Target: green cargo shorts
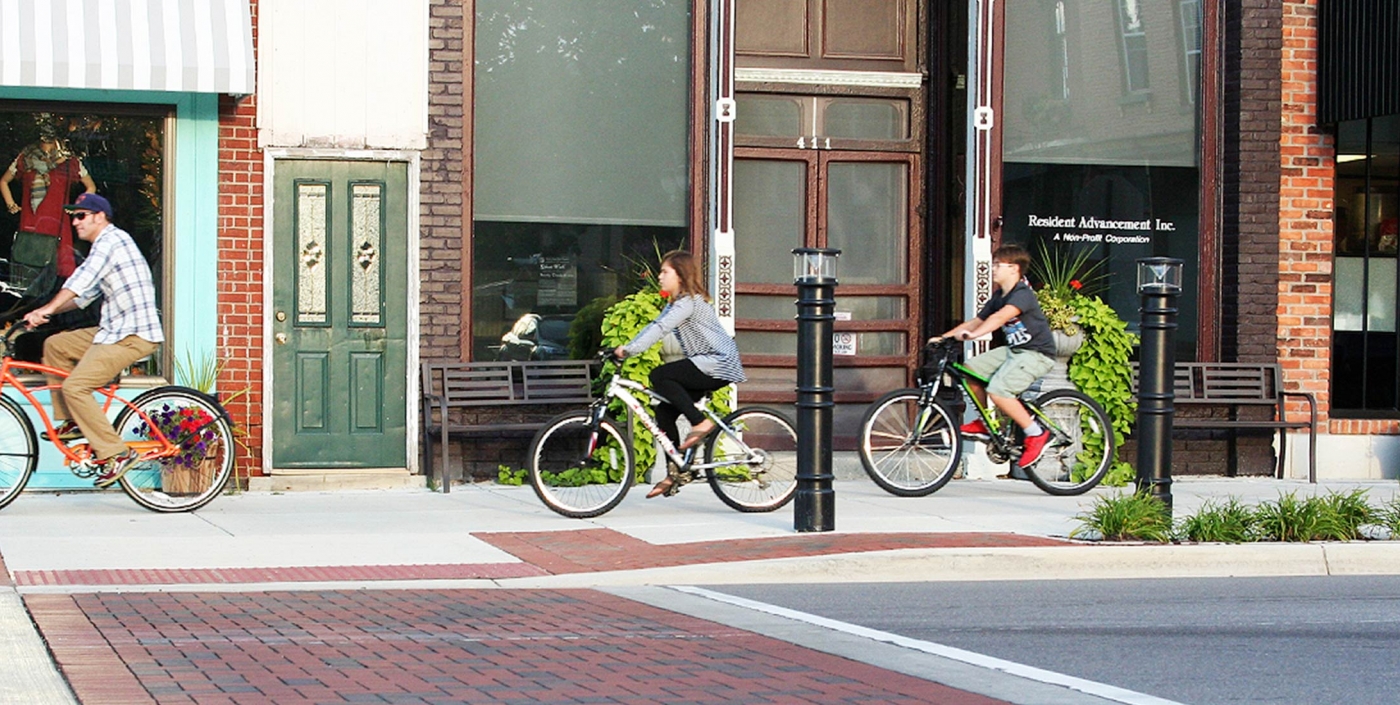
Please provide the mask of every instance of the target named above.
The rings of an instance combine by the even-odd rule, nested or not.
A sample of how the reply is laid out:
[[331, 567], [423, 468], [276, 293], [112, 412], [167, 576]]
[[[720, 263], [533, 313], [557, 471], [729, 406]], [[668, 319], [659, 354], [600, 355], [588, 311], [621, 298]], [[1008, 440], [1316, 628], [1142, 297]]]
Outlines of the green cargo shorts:
[[1028, 389], [1032, 384], [1050, 371], [1054, 364], [1054, 359], [1046, 354], [1028, 350], [999, 347], [967, 360], [964, 366], [983, 377], [989, 379], [987, 390], [989, 394], [1002, 397], [1017, 397]]

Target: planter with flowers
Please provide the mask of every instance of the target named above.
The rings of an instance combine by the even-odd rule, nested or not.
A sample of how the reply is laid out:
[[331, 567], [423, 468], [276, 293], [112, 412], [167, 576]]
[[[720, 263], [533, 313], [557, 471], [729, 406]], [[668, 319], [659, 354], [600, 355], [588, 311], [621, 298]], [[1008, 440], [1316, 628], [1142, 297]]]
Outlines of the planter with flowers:
[[[1052, 250], [1042, 246], [1031, 268], [1032, 280], [1038, 280], [1037, 297], [1057, 338], [1057, 348], [1062, 339], [1067, 341], [1067, 349], [1076, 337], [1081, 341], [1068, 356], [1067, 377], [1074, 387], [1098, 401], [1112, 420], [1119, 448], [1131, 430], [1136, 414], [1136, 404], [1131, 388], [1132, 376], [1130, 358], [1138, 338], [1128, 331], [1126, 322], [1097, 295], [1107, 275], [1100, 270], [1104, 261], [1091, 261], [1088, 249], [1072, 255], [1059, 248]], [[1104, 485], [1123, 485], [1133, 480], [1135, 473], [1130, 464], [1116, 458], [1104, 480]]]
[[[209, 486], [224, 453], [237, 453], [236, 447], [222, 448], [214, 429], [208, 424], [213, 420], [203, 406], [162, 406], [157, 412], [148, 414], [153, 424], [167, 438], [187, 452], [161, 461], [162, 487], [167, 494], [203, 493]], [[226, 363], [211, 356], [196, 357], [187, 351], [182, 360], [178, 355], [174, 362], [175, 382], [214, 397], [219, 376], [223, 373]], [[251, 391], [246, 387], [231, 393], [217, 395], [219, 402], [226, 405]], [[237, 445], [246, 447], [243, 440], [247, 433], [241, 426], [233, 425], [233, 439]], [[136, 432], [146, 438], [153, 438], [155, 434], [145, 423]], [[233, 487], [241, 487], [246, 478], [239, 479], [235, 465]]]
[[204, 493], [212, 483], [219, 464], [220, 453], [230, 450], [222, 448], [212, 423], [213, 417], [201, 406], [176, 407], [166, 404], [154, 413], [149, 413], [150, 424], [142, 423], [137, 429], [137, 434], [148, 439], [156, 439], [156, 431], [185, 451], [179, 455], [161, 460], [161, 491], [171, 495]]

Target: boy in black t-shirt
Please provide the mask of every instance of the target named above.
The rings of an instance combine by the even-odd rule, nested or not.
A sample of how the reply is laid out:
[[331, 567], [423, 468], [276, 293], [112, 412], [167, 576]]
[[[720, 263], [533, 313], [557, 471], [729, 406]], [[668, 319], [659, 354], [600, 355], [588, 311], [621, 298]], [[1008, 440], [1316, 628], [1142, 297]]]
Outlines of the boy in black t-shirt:
[[[1025, 277], [1030, 265], [1030, 254], [1018, 245], [1003, 245], [993, 253], [993, 282], [998, 288], [977, 316], [930, 340], [934, 342], [949, 337], [964, 341], [987, 335], [1001, 327], [1008, 344], [969, 359], [965, 367], [990, 380], [985, 389], [974, 383], [973, 390], [984, 405], [989, 396], [995, 406], [1023, 429], [1025, 436], [1023, 453], [1017, 463], [1019, 467], [1026, 468], [1034, 464], [1050, 437], [1049, 433], [1036, 422], [1017, 397], [1052, 369], [1055, 344], [1048, 321]], [[979, 440], [990, 440], [990, 431], [980, 418], [961, 426], [961, 435]]]

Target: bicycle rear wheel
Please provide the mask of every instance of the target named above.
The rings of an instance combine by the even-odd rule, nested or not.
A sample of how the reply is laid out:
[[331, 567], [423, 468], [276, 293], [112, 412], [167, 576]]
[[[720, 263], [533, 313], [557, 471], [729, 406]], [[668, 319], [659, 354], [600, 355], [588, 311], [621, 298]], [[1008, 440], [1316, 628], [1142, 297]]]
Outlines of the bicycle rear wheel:
[[38, 458], [38, 448], [35, 433], [24, 410], [7, 397], [0, 397], [0, 508], [7, 506], [21, 493], [35, 470]]
[[529, 477], [531, 485], [542, 502], [553, 511], [570, 518], [590, 518], [604, 514], [622, 501], [634, 481], [634, 459], [629, 438], [612, 419], [604, 418], [594, 424], [589, 411], [574, 411], [555, 417], [539, 431], [532, 442], [529, 454]]
[[922, 394], [920, 389], [905, 389], [888, 393], [869, 407], [865, 413], [860, 428], [860, 457], [865, 470], [874, 482], [883, 489], [898, 496], [926, 496], [942, 487], [954, 476], [963, 449], [957, 423], [949, 410], [936, 402], [925, 406], [920, 404]]
[[152, 435], [150, 423], [154, 423], [167, 438], [181, 449], [181, 453], [173, 458], [141, 462], [132, 467], [119, 481], [124, 491], [138, 504], [153, 511], [165, 513], [188, 512], [206, 505], [223, 491], [233, 474], [236, 452], [236, 441], [227, 413], [214, 398], [189, 388], [168, 385], [142, 394], [120, 412], [115, 425], [123, 441], [148, 441]]
[[721, 430], [711, 434], [706, 443], [705, 463], [726, 463], [709, 469], [707, 473], [712, 490], [728, 506], [742, 512], [764, 512], [773, 511], [787, 504], [795, 495], [797, 467], [797, 436], [793, 424], [777, 411], [761, 407], [748, 407], [733, 412], [725, 418], [725, 423], [736, 432], [737, 437]]
[[1096, 486], [1106, 474], [1114, 454], [1115, 438], [1110, 419], [1099, 404], [1083, 393], [1073, 390], [1055, 390], [1042, 395], [1034, 401], [1040, 411], [1036, 419], [1054, 435], [1035, 463], [1024, 470], [1035, 485], [1049, 494], [1064, 496], [1081, 494]]

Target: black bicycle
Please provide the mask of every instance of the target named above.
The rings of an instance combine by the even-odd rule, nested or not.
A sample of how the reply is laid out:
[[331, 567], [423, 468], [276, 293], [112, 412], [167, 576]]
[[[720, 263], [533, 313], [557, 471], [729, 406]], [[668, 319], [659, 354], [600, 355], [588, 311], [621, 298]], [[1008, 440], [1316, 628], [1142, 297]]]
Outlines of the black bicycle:
[[[992, 434], [986, 442], [988, 458], [999, 465], [1019, 458], [1023, 441], [1021, 429], [1004, 417], [992, 405], [979, 402], [970, 385], [975, 381], [984, 386], [989, 382], [958, 362], [962, 343], [951, 339], [930, 343], [918, 387], [893, 391], [878, 400], [865, 411], [860, 430], [860, 456], [866, 472], [883, 489], [898, 496], [924, 496], [939, 490], [954, 476], [962, 453], [958, 416], [939, 393], [950, 387], [960, 387]], [[1080, 495], [1097, 485], [1105, 475], [1114, 456], [1115, 436], [1110, 419], [1097, 401], [1074, 389], [1056, 389], [1040, 394], [1038, 382], [1020, 398], [1033, 417], [1053, 435], [1037, 461], [1023, 471], [1036, 486], [1051, 495]]]

